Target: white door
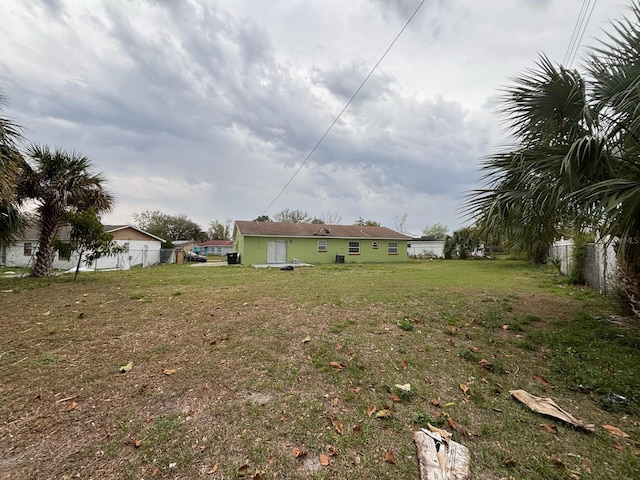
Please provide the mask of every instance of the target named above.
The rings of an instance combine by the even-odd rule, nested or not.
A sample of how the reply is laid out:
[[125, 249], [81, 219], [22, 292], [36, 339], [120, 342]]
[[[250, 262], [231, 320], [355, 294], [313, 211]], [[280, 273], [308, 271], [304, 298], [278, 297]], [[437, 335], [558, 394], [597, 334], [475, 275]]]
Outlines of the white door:
[[287, 255], [286, 248], [287, 244], [286, 240], [281, 240], [277, 241], [268, 241], [267, 263], [286, 263]]

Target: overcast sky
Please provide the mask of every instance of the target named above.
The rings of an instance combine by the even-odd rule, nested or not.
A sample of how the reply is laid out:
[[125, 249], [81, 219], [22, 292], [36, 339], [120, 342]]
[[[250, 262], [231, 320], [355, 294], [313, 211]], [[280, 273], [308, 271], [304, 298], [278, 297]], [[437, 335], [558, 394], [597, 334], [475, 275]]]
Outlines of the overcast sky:
[[[318, 218], [324, 212], [338, 213], [344, 225], [361, 218], [376, 220], [393, 229], [406, 213], [405, 230], [416, 235], [427, 225], [443, 223], [452, 231], [465, 224], [457, 210], [465, 193], [478, 187], [478, 162], [506, 142], [496, 110], [501, 87], [533, 64], [541, 51], [556, 63], [563, 61], [584, 0], [427, 0], [339, 121], [283, 193], [265, 212], [410, 17], [421, 0], [130, 0], [3, 0], [0, 27], [0, 88], [10, 104], [4, 114], [23, 126], [31, 142], [82, 152], [105, 177], [117, 201], [115, 209], [102, 220], [109, 224], [134, 223], [134, 214], [153, 209], [172, 214], [183, 213], [206, 229], [211, 220], [251, 220], [262, 214], [272, 215], [286, 208], [301, 209]], [[586, 46], [596, 45], [611, 21], [623, 17], [629, 2], [622, 0], [597, 1], [573, 66], [578, 66]]]

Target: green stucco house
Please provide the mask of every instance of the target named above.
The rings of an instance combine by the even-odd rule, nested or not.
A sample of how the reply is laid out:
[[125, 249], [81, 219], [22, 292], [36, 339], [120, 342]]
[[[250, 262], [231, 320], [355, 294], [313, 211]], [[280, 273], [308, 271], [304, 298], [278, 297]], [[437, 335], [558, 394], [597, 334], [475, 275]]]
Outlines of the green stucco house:
[[308, 263], [312, 264], [339, 263], [407, 262], [407, 242], [411, 237], [384, 227], [370, 226], [336, 225], [245, 221], [235, 221], [233, 240], [235, 250], [238, 254], [240, 263], [247, 265], [258, 264]]

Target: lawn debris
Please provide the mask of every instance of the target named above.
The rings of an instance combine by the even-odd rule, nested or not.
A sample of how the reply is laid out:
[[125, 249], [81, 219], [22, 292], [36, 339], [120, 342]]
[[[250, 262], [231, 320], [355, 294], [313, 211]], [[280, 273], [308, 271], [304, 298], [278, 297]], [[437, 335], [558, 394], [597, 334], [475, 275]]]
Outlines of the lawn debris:
[[390, 449], [386, 449], [384, 456], [384, 462], [386, 463], [395, 464], [395, 457], [394, 452]]
[[540, 426], [541, 427], [549, 433], [553, 434], [557, 434], [558, 432], [557, 426], [555, 425], [543, 424], [539, 424]]
[[591, 433], [595, 432], [595, 426], [592, 424], [588, 424], [581, 420], [579, 420], [556, 404], [551, 398], [545, 398], [534, 396], [523, 390], [513, 390], [509, 392], [514, 398], [528, 406], [532, 411], [546, 415], [573, 425], [574, 427]]
[[384, 408], [375, 412], [375, 417], [381, 419], [387, 419], [392, 417], [392, 414], [390, 410], [386, 408]]
[[[451, 434], [441, 429], [436, 429], [429, 425], [429, 429], [424, 429], [414, 432], [414, 440], [416, 444], [419, 462], [420, 480], [468, 480], [470, 476], [470, 454], [468, 448], [463, 445], [451, 440]], [[441, 432], [448, 433], [444, 437]]]
[[629, 438], [629, 434], [623, 431], [619, 428], [615, 426], [606, 424], [608, 425], [603, 425], [603, 428], [613, 435], [618, 436], [624, 438]]
[[133, 363], [131, 362], [127, 363], [129, 364], [124, 365], [119, 368], [120, 373], [126, 373], [132, 370], [133, 366]]
[[307, 452], [297, 447], [293, 447], [292, 450], [295, 459], [296, 458], [301, 458], [306, 456], [307, 454]]
[[534, 379], [540, 383], [546, 386], [551, 386], [551, 383], [542, 375], [535, 373], [537, 374], [533, 374]]

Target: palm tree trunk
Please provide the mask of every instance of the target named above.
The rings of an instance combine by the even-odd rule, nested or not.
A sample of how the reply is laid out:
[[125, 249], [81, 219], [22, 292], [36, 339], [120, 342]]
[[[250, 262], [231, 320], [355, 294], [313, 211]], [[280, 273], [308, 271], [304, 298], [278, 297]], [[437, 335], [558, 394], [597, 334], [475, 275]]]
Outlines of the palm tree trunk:
[[53, 264], [55, 253], [53, 246], [53, 242], [58, 230], [58, 222], [54, 215], [44, 218], [41, 225], [39, 243], [34, 266], [31, 276], [40, 278], [49, 276], [53, 270]]
[[640, 320], [640, 271], [630, 268], [624, 268], [620, 267], [620, 279], [624, 290], [627, 296], [631, 310], [637, 319]]

